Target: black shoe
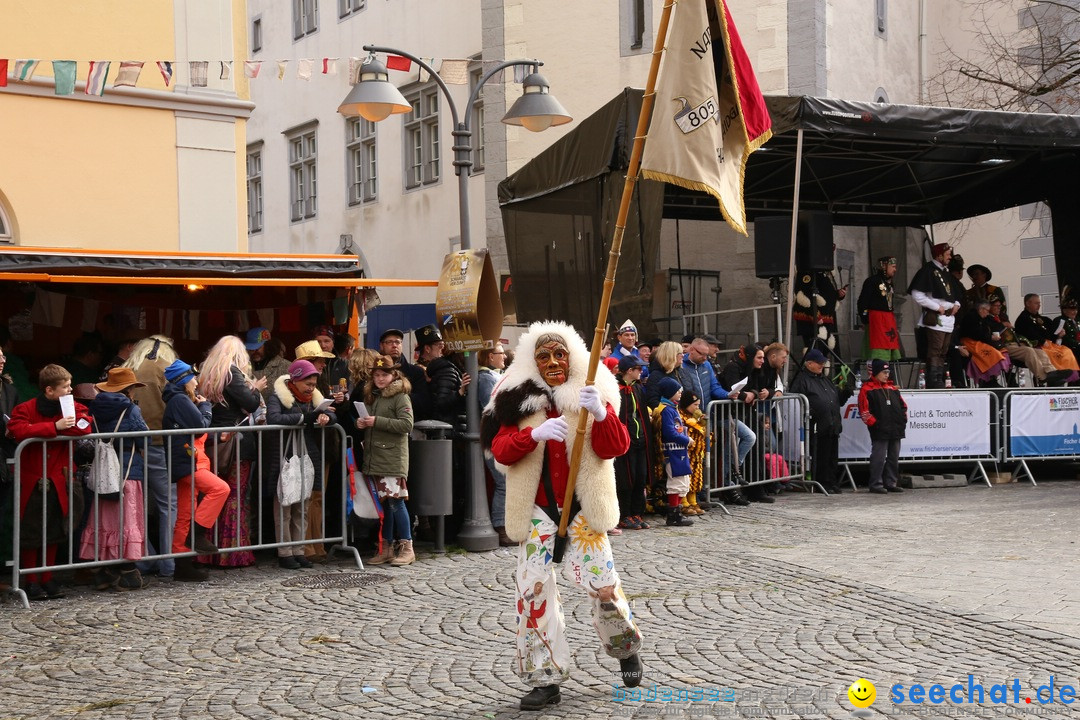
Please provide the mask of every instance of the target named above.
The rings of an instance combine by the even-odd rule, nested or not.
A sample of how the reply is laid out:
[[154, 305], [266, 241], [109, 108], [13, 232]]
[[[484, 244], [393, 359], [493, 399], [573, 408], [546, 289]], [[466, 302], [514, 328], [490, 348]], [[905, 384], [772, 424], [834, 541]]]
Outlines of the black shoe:
[[686, 527], [691, 526], [694, 524], [692, 520], [683, 515], [680, 507], [669, 508], [669, 510], [666, 521], [666, 526], [677, 526]]
[[883, 487], [869, 487], [869, 493], [876, 494], [887, 494], [888, 490]]
[[95, 573], [93, 583], [92, 583], [95, 590], [103, 591], [112, 589], [115, 585], [119, 578], [119, 572], [113, 568], [101, 567]]
[[205, 528], [195, 524], [195, 530], [189, 534], [186, 544], [189, 547], [195, 552], [201, 555], [215, 554], [219, 552], [219, 548], [209, 539], [212, 528]]
[[146, 588], [150, 583], [149, 579], [142, 576], [137, 567], [120, 571], [120, 577], [116, 585], [116, 589], [125, 591], [132, 590], [137, 590]]
[[1065, 385], [1067, 380], [1071, 375], [1073, 371], [1069, 370], [1057, 370], [1047, 373], [1045, 383], [1047, 387], [1060, 387]]
[[745, 496], [738, 488], [734, 488], [725, 491], [725, 495], [728, 502], [737, 506], [746, 506], [750, 505], [750, 501]]
[[280, 568], [292, 570], [296, 570], [301, 568], [301, 565], [295, 557], [291, 556], [278, 557], [278, 563]]
[[548, 705], [558, 704], [561, 700], [560, 689], [558, 685], [543, 686], [536, 687], [522, 698], [520, 702], [520, 710], [539, 710], [544, 708]]
[[32, 582], [26, 587], [25, 591], [27, 596], [30, 601], [43, 601], [48, 599], [48, 595], [42, 586], [36, 582]]
[[775, 498], [767, 494], [762, 493], [759, 497], [755, 498], [756, 502], [770, 504], [775, 502]]
[[842, 494], [843, 491], [841, 487], [837, 485], [824, 485], [823, 483], [822, 487], [829, 495], [833, 495]]
[[293, 556], [293, 558], [300, 568], [305, 569], [310, 569], [314, 567], [314, 566], [306, 557], [302, 556]]
[[174, 579], [178, 581], [191, 582], [201, 582], [209, 579], [209, 571], [198, 565], [189, 557], [176, 559], [175, 564]]
[[627, 658], [620, 660], [620, 668], [624, 686], [630, 688], [637, 687], [642, 681], [644, 668], [637, 653]]
[[885, 488], [886, 492], [893, 493], [902, 493], [903, 489], [898, 486], [890, 486]]
[[58, 583], [54, 580], [51, 579], [43, 584], [43, 589], [48, 599], [61, 599], [65, 597], [65, 594]]

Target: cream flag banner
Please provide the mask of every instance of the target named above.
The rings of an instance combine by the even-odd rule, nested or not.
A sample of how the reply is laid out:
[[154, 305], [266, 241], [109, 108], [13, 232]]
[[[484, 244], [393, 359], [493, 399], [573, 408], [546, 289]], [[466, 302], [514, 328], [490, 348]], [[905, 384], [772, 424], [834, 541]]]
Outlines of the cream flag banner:
[[674, 14], [655, 91], [655, 102], [641, 165], [643, 177], [666, 182], [707, 193], [717, 198], [723, 215], [731, 227], [743, 235], [747, 234], [743, 190], [745, 164], [750, 154], [771, 137], [771, 122], [754, 75], [724, 0], [675, 0]]

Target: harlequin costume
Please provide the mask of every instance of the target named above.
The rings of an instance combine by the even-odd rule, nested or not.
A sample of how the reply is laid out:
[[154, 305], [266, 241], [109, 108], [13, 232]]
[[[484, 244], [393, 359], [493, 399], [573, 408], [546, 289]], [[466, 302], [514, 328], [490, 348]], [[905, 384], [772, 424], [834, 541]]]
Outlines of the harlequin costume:
[[643, 671], [638, 655], [642, 640], [621, 586], [606, 532], [620, 521], [613, 460], [629, 448], [629, 435], [618, 415], [620, 396], [616, 380], [604, 366], [598, 367], [594, 386], [586, 387], [589, 355], [584, 342], [571, 326], [558, 322], [534, 323], [519, 339], [515, 352], [516, 359], [497, 386], [482, 416], [482, 440], [506, 475], [505, 532], [519, 544], [515, 576], [517, 621], [515, 671], [533, 690], [522, 699], [521, 708], [535, 710], [560, 701], [559, 685], [569, 677], [570, 654], [553, 561], [554, 544], [569, 472], [569, 453], [580, 408], [590, 411], [567, 535], [566, 560], [577, 584], [590, 590], [593, 624], [608, 655], [619, 659], [623, 682], [629, 687], [640, 683]]
[[837, 305], [841, 299], [839, 288], [832, 272], [819, 271], [814, 273], [799, 273], [795, 291], [795, 304], [792, 316], [796, 323], [797, 332], [803, 340], [806, 348], [818, 347], [826, 351], [839, 352], [836, 315]]

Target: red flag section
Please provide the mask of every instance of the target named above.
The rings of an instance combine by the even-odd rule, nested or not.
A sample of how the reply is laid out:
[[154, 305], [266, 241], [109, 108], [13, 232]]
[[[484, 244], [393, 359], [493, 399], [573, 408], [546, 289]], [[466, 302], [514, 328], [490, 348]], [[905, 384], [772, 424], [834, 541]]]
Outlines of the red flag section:
[[411, 67], [411, 61], [407, 58], [395, 55], [388, 55], [386, 65], [389, 70], [409, 71]]

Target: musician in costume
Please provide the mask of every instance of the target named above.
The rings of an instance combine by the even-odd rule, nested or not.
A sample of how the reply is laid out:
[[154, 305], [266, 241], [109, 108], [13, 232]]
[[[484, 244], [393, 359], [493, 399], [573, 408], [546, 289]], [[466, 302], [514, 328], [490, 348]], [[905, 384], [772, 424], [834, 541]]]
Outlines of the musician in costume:
[[[1056, 369], [1064, 371], [1080, 371], [1077, 359], [1067, 347], [1056, 343], [1065, 336], [1065, 330], [1056, 326], [1049, 318], [1040, 314], [1042, 300], [1038, 294], [1030, 293], [1024, 296], [1025, 309], [1015, 318], [1015, 330], [1017, 334], [1027, 339], [1032, 346], [1044, 351]], [[1074, 380], [1078, 377], [1074, 375], [1067, 380]]]
[[828, 356], [830, 351], [840, 354], [836, 313], [839, 301], [845, 298], [847, 293], [846, 287], [839, 286], [831, 271], [820, 271], [812, 273], [799, 273], [795, 291], [795, 305], [793, 313], [797, 331], [802, 339], [807, 350], [817, 346]]
[[967, 268], [967, 273], [973, 282], [972, 287], [964, 292], [963, 304], [965, 308], [973, 308], [977, 302], [983, 300], [991, 302], [995, 299], [1000, 300], [1003, 312], [1007, 312], [1007, 303], [1004, 293], [1001, 288], [989, 283], [992, 278], [992, 273], [986, 266], [979, 264], [974, 264]]
[[1031, 371], [1038, 385], [1060, 385], [1067, 374], [1055, 369], [1046, 353], [1040, 349], [1031, 347], [1026, 339], [1018, 336], [1003, 309], [1001, 300], [995, 298], [990, 303], [990, 309], [987, 321], [992, 332], [997, 334], [1002, 345], [1000, 346], [1010, 358], [1013, 363], [1022, 365]]
[[1061, 304], [1061, 314], [1053, 322], [1054, 329], [1061, 328], [1065, 333], [1059, 338], [1059, 344], [1070, 349], [1079, 362], [1080, 360], [1080, 324], [1077, 319], [1079, 302], [1075, 299], [1068, 297], [1063, 293]]
[[961, 307], [963, 287], [948, 269], [953, 254], [952, 247], [946, 243], [937, 243], [932, 248], [932, 258], [916, 274], [909, 287], [909, 293], [922, 310], [918, 319], [916, 332], [923, 334], [923, 343], [920, 343], [921, 357], [926, 365], [926, 388], [945, 388], [945, 372], [956, 316]]
[[893, 307], [894, 297], [893, 279], [897, 269], [896, 257], [885, 256], [878, 259], [878, 271], [864, 281], [857, 303], [857, 308], [865, 329], [863, 358], [867, 360], [880, 359], [889, 362], [897, 360], [901, 357], [899, 332], [897, 326]]
[[515, 575], [518, 613], [515, 669], [521, 679], [533, 688], [521, 701], [522, 710], [538, 710], [560, 701], [560, 685], [568, 679], [570, 658], [553, 559], [554, 546], [569, 474], [569, 456], [580, 408], [589, 412], [567, 535], [566, 560], [577, 584], [591, 589], [593, 624], [608, 655], [619, 659], [622, 682], [628, 687], [639, 685], [644, 670], [638, 655], [642, 639], [620, 584], [607, 534], [620, 521], [613, 459], [626, 452], [631, 441], [619, 416], [620, 394], [616, 380], [604, 366], [598, 367], [594, 385], [586, 385], [589, 357], [584, 341], [572, 327], [560, 322], [534, 322], [518, 341], [514, 361], [495, 390], [483, 414], [482, 439], [506, 475], [505, 532], [519, 544]]

